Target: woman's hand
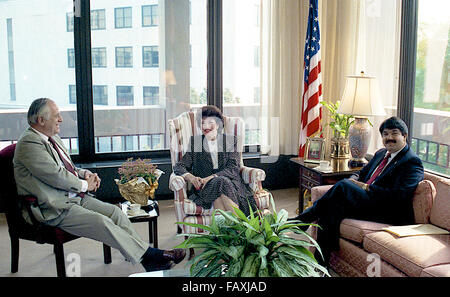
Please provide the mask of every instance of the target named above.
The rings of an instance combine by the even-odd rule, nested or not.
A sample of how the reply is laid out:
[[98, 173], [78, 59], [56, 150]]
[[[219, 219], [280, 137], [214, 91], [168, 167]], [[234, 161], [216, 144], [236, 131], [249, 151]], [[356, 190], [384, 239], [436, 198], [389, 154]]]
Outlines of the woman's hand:
[[191, 183], [195, 188], [197, 190], [201, 189], [202, 187], [202, 179], [199, 177], [197, 177], [189, 173], [184, 177], [186, 181]]
[[214, 174], [212, 175], [211, 175], [202, 179], [201, 180], [202, 184], [202, 188], [212, 179], [218, 176]]

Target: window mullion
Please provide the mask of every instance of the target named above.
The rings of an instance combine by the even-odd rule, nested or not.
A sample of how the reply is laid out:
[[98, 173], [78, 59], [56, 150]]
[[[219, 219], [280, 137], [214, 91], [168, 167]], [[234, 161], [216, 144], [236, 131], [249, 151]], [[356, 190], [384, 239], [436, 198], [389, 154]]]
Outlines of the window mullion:
[[92, 84], [91, 45], [90, 16], [90, 4], [89, 0], [80, 0], [80, 16], [74, 15], [74, 37], [75, 59], [76, 92], [77, 96], [77, 118], [78, 138], [79, 154], [75, 159], [79, 162], [88, 162], [94, 160], [95, 152], [94, 132], [93, 109]]
[[210, 105], [214, 105], [222, 110], [223, 106], [223, 86], [222, 63], [222, 0], [208, 0], [208, 41], [207, 39], [208, 47], [208, 63], [207, 77], [208, 75], [207, 84], [207, 103]]

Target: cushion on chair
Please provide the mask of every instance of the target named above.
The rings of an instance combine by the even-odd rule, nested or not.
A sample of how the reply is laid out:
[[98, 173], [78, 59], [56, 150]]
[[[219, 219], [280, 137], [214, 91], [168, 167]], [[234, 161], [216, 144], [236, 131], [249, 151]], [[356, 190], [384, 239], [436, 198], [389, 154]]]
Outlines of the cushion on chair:
[[428, 224], [429, 222], [431, 210], [436, 192], [434, 184], [429, 180], [422, 180], [418, 185], [414, 193], [413, 202], [413, 206], [415, 219], [415, 223], [420, 224]]

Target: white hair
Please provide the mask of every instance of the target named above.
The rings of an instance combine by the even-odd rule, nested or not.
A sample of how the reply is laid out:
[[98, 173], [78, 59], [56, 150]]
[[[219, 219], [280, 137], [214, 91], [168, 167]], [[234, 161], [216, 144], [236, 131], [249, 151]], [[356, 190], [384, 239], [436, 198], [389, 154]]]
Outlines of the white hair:
[[28, 111], [27, 118], [28, 123], [30, 126], [38, 123], [38, 117], [42, 117], [48, 121], [50, 114], [48, 103], [52, 100], [48, 98], [39, 98], [37, 99], [36, 99], [32, 102]]

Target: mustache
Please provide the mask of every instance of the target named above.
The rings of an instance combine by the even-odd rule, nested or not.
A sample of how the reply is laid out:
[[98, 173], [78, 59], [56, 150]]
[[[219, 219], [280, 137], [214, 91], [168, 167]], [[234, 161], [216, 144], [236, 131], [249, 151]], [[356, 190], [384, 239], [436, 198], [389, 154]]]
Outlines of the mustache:
[[388, 140], [387, 139], [386, 144], [391, 143], [396, 143], [396, 141], [394, 140]]

